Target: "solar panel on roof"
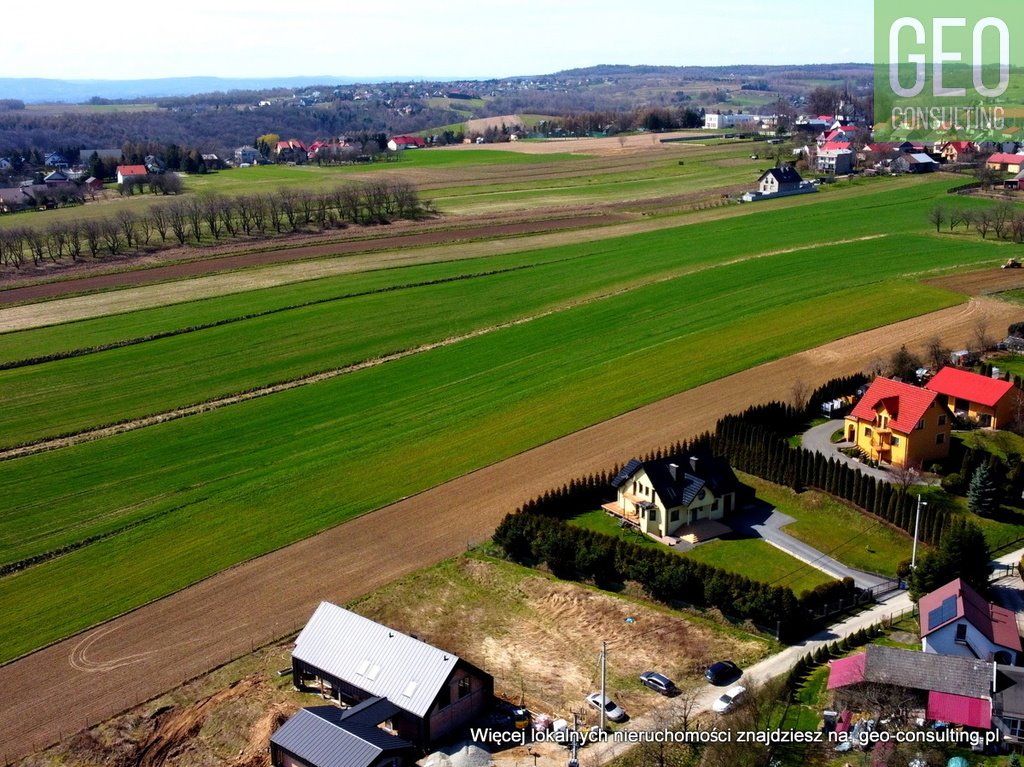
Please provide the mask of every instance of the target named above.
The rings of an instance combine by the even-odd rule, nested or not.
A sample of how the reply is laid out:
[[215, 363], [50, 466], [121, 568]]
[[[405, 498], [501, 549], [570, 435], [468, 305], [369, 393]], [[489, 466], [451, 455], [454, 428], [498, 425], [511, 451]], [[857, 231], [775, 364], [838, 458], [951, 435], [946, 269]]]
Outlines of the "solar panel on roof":
[[940, 606], [929, 611], [927, 620], [930, 631], [947, 622], [956, 616], [957, 610], [957, 597], [954, 595], [944, 599]]

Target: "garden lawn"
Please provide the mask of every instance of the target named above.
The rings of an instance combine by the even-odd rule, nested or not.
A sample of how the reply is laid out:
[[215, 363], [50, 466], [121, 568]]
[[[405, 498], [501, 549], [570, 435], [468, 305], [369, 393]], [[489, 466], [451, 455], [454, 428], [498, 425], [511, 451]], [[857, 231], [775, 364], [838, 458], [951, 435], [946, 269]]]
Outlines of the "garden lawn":
[[603, 510], [599, 509], [578, 515], [567, 520], [568, 524], [621, 539], [631, 543], [661, 548], [675, 552], [632, 526], [623, 527], [618, 519]]
[[910, 559], [912, 544], [910, 536], [866, 515], [855, 508], [816, 490], [808, 490], [798, 494], [788, 489], [743, 473], [741, 481], [755, 488], [757, 497], [773, 506], [782, 513], [795, 518], [795, 522], [783, 527], [785, 532], [850, 567], [891, 577], [895, 576], [897, 565], [902, 561]]
[[798, 560], [759, 538], [721, 538], [701, 544], [686, 552], [684, 556], [749, 578], [764, 583], [791, 588], [798, 595], [817, 586], [834, 580], [824, 573]]

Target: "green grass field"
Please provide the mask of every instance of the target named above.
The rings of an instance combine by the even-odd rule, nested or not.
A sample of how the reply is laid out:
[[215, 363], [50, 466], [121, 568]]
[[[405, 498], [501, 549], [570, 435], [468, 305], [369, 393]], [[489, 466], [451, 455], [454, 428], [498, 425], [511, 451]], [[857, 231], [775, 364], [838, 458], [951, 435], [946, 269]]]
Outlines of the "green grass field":
[[911, 537], [869, 518], [849, 505], [817, 491], [807, 491], [796, 495], [790, 490], [748, 475], [741, 475], [741, 481], [755, 488], [758, 498], [772, 505], [781, 512], [795, 518], [795, 522], [785, 526], [784, 531], [851, 567], [894, 577], [897, 565], [911, 556]]
[[686, 557], [773, 585], [789, 587], [798, 595], [819, 585], [834, 581], [828, 575], [796, 559], [761, 539], [755, 538], [729, 539], [723, 538], [707, 542], [697, 546], [685, 554]]
[[[0, 464], [0, 555], [4, 564], [79, 545], [71, 552], [0, 580], [0, 609], [10, 618], [0, 630], [0, 658], [11, 658], [225, 568], [461, 474], [673, 393], [841, 336], [953, 304], [961, 298], [901, 276], [1000, 259], [990, 242], [952, 243], [928, 235], [925, 212], [942, 185], [915, 183], [799, 207], [768, 206], [736, 219], [502, 259], [536, 266], [500, 275], [332, 302], [141, 345], [7, 372], [3, 380], [3, 441], [14, 442], [286, 377], [553, 306], [563, 309], [534, 320], [328, 381], [112, 438]], [[188, 327], [195, 317], [235, 316], [246, 299], [233, 296], [145, 313], [92, 321], [24, 334], [24, 347], [39, 350], [131, 335], [141, 327]], [[305, 283], [249, 296], [255, 304], [285, 306], [304, 290], [321, 297], [345, 289], [342, 282]], [[824, 246], [840, 214], [845, 237], [881, 231], [900, 237]], [[410, 282], [400, 269], [347, 279], [382, 285]], [[6, 355], [23, 356], [21, 343], [4, 339]], [[630, 291], [594, 298], [624, 284]], [[353, 476], [375, 478], [354, 488]], [[572, 305], [571, 297], [596, 299]]]

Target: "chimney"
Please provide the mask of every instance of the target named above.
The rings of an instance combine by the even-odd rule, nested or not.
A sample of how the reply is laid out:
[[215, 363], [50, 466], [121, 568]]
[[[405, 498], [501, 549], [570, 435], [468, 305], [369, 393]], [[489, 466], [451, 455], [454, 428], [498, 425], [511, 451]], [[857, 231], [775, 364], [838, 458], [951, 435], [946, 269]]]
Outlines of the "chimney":
[[679, 466], [675, 463], [668, 463], [668, 469], [670, 474], [673, 481], [677, 480], [677, 473]]
[[690, 462], [691, 468], [695, 473], [697, 469], [698, 458], [695, 456], [691, 456], [689, 460]]

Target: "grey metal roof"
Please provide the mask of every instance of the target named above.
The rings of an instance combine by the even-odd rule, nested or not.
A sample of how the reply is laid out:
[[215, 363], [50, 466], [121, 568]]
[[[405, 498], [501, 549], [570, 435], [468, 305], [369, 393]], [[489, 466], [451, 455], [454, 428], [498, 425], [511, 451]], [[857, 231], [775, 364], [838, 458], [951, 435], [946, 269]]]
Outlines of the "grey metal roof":
[[400, 708], [420, 717], [425, 716], [442, 686], [446, 682], [459, 660], [456, 656], [328, 602], [322, 602], [297, 638], [293, 657], [376, 696], [385, 697]]
[[976, 698], [988, 698], [991, 694], [993, 663], [972, 658], [940, 655], [875, 645], [869, 645], [866, 651], [864, 681], [885, 684], [890, 684], [915, 689], [941, 692]]
[[271, 742], [285, 749], [305, 761], [317, 767], [368, 767], [383, 751], [404, 750], [411, 747], [409, 743], [370, 724], [344, 722], [343, 718], [346, 711], [333, 706], [320, 706], [300, 710], [283, 724], [271, 737]]

